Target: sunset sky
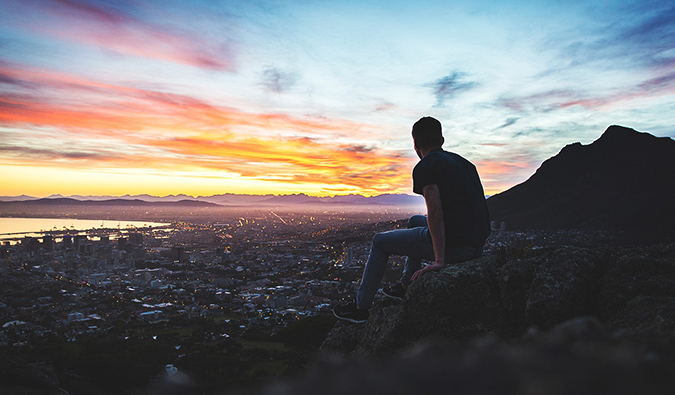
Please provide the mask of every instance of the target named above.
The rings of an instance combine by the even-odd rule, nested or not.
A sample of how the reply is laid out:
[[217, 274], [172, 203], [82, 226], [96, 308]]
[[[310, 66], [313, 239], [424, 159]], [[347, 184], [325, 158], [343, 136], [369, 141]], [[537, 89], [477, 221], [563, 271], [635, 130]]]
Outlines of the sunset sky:
[[167, 1], [1, 0], [0, 5], [0, 196], [167, 194], [210, 195], [225, 193], [306, 193], [311, 195], [412, 193], [410, 173], [416, 161], [410, 134], [411, 125], [422, 116], [433, 115], [443, 123], [447, 148], [476, 163], [487, 194], [500, 192], [528, 179], [543, 161], [571, 142], [592, 143], [613, 123], [660, 136], [675, 137], [675, 3], [671, 1], [328, 1]]

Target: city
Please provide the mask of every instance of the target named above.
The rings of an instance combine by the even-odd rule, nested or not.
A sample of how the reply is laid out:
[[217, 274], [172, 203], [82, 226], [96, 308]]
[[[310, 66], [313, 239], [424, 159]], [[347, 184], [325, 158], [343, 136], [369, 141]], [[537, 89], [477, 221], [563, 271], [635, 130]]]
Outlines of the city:
[[[157, 381], [166, 365], [193, 373], [206, 388], [245, 384], [295, 371], [305, 364], [334, 322], [329, 309], [337, 302], [354, 296], [374, 233], [407, 226], [400, 213], [324, 212], [316, 213], [261, 210], [214, 221], [172, 222], [170, 226], [129, 229], [95, 229], [85, 232], [68, 231], [48, 232], [40, 237], [19, 237], [4, 242], [0, 250], [0, 323], [0, 350], [56, 372], [71, 393], [98, 391], [100, 384], [115, 383], [114, 389], [127, 391], [145, 387]], [[587, 232], [508, 232], [505, 224], [493, 224], [493, 233], [486, 247], [487, 254], [500, 254], [508, 247], [537, 248], [577, 238], [588, 240]], [[226, 349], [220, 355], [241, 365], [245, 360], [250, 365], [245, 369], [210, 372], [199, 365], [204, 359], [195, 357], [214, 347]], [[107, 364], [99, 360], [98, 371], [84, 364], [86, 353], [75, 344], [116, 344]], [[163, 350], [153, 348], [129, 366], [114, 366], [127, 360], [118, 354], [131, 344], [136, 350], [154, 346], [162, 343]], [[303, 336], [302, 325], [320, 326], [312, 348], [306, 338], [299, 342], [293, 336]], [[385, 274], [385, 282], [397, 281], [404, 259], [392, 256], [392, 269]], [[121, 374], [136, 376], [126, 387], [115, 380]], [[220, 360], [212, 366], [231, 366]]]

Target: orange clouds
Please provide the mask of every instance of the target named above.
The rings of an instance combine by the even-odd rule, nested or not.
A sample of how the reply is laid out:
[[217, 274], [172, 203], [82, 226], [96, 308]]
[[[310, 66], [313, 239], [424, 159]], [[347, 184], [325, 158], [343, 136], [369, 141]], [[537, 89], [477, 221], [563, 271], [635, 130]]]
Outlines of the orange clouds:
[[0, 67], [0, 80], [11, 86], [32, 86], [28, 91], [0, 93], [0, 122], [14, 130], [0, 146], [0, 162], [5, 163], [32, 165], [38, 164], [68, 168], [79, 167], [160, 170], [164, 172], [206, 172], [212, 177], [239, 178], [243, 184], [250, 180], [319, 185], [367, 194], [408, 190], [410, 182], [410, 169], [414, 163], [400, 152], [369, 147], [366, 141], [344, 138], [355, 131], [372, 130], [371, 126], [340, 120], [301, 118], [280, 114], [253, 114], [226, 107], [213, 105], [189, 96], [91, 81], [59, 73], [4, 67]]

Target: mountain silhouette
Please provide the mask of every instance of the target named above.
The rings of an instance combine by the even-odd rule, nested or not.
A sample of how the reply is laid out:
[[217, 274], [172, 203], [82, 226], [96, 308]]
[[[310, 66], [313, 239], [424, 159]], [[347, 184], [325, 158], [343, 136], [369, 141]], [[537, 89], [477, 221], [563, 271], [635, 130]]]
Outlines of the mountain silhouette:
[[660, 138], [625, 127], [613, 125], [608, 128], [599, 139], [588, 145], [577, 143], [566, 146], [555, 156], [545, 161], [537, 171], [526, 181], [502, 193], [492, 196], [487, 200], [492, 219], [497, 223], [505, 222], [508, 229], [576, 229], [621, 231], [636, 235], [646, 240], [651, 238], [672, 239], [675, 227], [675, 206], [672, 201], [675, 194], [675, 140], [666, 137]]
[[14, 201], [0, 201], [0, 205], [5, 206], [21, 205], [28, 206], [92, 206], [96, 207], [111, 206], [153, 206], [176, 207], [218, 207], [218, 204], [187, 199], [178, 201], [154, 202], [150, 202], [138, 199], [124, 199], [120, 198], [101, 200], [80, 200], [72, 198], [62, 198], [43, 198], [34, 200]]

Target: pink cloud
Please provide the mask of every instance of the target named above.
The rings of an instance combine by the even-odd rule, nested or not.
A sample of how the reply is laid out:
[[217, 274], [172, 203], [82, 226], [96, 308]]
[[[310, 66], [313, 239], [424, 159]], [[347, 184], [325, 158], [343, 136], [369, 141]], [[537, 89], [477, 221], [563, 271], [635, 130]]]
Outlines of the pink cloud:
[[123, 54], [141, 57], [168, 61], [206, 69], [219, 70], [232, 70], [234, 57], [231, 43], [209, 41], [193, 32], [186, 31], [167, 25], [161, 25], [145, 21], [138, 17], [110, 7], [105, 7], [75, 0], [53, 0], [40, 10], [44, 13], [43, 18], [35, 18], [29, 28], [58, 38], [99, 47], [103, 49]]
[[[351, 186], [365, 192], [402, 190], [408, 187], [412, 162], [398, 152], [367, 146], [360, 143], [338, 143], [325, 137], [346, 131], [372, 127], [338, 119], [303, 119], [282, 114], [246, 113], [236, 109], [214, 105], [189, 96], [104, 83], [62, 73], [9, 65], [0, 63], [0, 80], [16, 86], [31, 86], [20, 93], [0, 92], [0, 122], [15, 128], [11, 141], [0, 144], [1, 159], [48, 166], [75, 167], [86, 165], [95, 168], [99, 167], [183, 169], [203, 169], [285, 182]], [[293, 131], [296, 136], [306, 131], [321, 138], [277, 136], [279, 130]], [[41, 129], [50, 141], [32, 135]], [[256, 136], [242, 131], [255, 130]], [[55, 140], [60, 146], [52, 146]]]
[[578, 106], [584, 107], [588, 109], [600, 110], [637, 99], [658, 97], [675, 93], [675, 70], [666, 68], [661, 75], [647, 80], [634, 86], [620, 91], [610, 92], [593, 95], [571, 90], [551, 90], [527, 96], [513, 97], [504, 97], [500, 99], [500, 105], [516, 111], [527, 111], [544, 112]]

